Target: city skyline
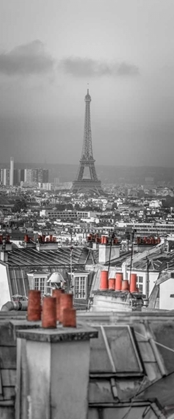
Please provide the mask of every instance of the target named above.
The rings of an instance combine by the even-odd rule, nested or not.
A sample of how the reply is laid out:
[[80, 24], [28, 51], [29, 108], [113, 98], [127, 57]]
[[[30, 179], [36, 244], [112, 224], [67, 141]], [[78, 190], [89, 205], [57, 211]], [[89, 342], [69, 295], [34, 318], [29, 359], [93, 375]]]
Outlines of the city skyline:
[[1, 168], [1, 163], [0, 166], [0, 185], [6, 186], [7, 187], [11, 186], [10, 187], [28, 184], [33, 184], [33, 185], [38, 183], [43, 184], [47, 184], [49, 180], [49, 170], [45, 168], [41, 167], [37, 168], [19, 168], [14, 161], [14, 157], [10, 157], [10, 161], [6, 168]]
[[94, 156], [98, 165], [159, 166], [172, 167], [174, 150], [174, 121], [173, 117], [174, 99], [174, 85], [173, 78], [174, 60], [172, 39], [174, 35], [173, 20], [174, 5], [172, 0], [91, 0], [87, 2], [79, 0], [52, 0], [51, 5], [48, 0], [17, 0], [13, 3], [9, 0], [0, 0], [1, 13], [0, 18], [0, 86], [1, 90], [0, 107], [0, 125], [1, 161], [6, 162], [13, 156], [16, 162], [65, 163], [78, 164], [80, 158], [84, 124], [84, 95], [88, 85], [92, 98], [92, 127]]

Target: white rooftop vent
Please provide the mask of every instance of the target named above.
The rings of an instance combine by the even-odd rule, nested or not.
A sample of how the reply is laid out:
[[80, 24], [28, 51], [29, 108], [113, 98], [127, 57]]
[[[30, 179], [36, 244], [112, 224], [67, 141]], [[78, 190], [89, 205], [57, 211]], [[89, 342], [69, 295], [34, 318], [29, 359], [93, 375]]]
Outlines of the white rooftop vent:
[[52, 283], [60, 283], [64, 282], [64, 279], [61, 273], [57, 272], [53, 272], [55, 273], [52, 273], [48, 280], [47, 281], [47, 282]]

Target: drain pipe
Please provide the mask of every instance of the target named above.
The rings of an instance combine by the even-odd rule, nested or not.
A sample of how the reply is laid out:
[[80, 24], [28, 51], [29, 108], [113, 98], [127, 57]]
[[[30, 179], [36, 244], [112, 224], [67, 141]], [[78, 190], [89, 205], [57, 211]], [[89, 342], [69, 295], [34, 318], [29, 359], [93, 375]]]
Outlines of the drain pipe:
[[18, 310], [25, 311], [27, 310], [28, 302], [29, 301], [21, 301], [17, 302], [9, 301], [7, 302], [2, 306], [1, 311], [5, 312], [6, 311], [11, 311], [13, 310], [20, 311]]

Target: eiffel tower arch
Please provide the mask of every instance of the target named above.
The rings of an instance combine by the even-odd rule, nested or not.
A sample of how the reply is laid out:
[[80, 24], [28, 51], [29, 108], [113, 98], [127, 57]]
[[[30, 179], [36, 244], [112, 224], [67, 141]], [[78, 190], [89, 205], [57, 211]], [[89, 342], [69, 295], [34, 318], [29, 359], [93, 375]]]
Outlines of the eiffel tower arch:
[[[95, 161], [93, 157], [92, 142], [91, 124], [90, 115], [90, 107], [91, 97], [89, 94], [89, 89], [87, 89], [87, 93], [85, 97], [85, 114], [84, 135], [82, 153], [80, 163], [76, 180], [73, 182], [72, 191], [81, 192], [94, 192], [98, 194], [98, 195], [103, 193], [100, 180], [98, 180], [96, 171], [95, 166]], [[85, 170], [88, 169], [89, 173], [89, 177], [85, 177]]]

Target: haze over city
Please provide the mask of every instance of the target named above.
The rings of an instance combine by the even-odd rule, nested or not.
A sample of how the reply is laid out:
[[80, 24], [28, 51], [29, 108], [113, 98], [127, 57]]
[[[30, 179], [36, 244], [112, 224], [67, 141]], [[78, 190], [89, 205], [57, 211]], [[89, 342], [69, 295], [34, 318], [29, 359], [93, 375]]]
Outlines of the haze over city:
[[82, 148], [85, 104], [84, 97], [88, 87], [92, 98], [91, 107], [91, 117], [93, 150], [97, 165], [173, 166], [174, 144], [174, 77], [174, 28], [173, 24], [174, 4], [173, 0], [93, 0], [50, 0], [0, 0], [0, 90], [0, 127], [1, 161], [8, 162], [11, 155], [17, 162], [71, 163], [78, 164]]

